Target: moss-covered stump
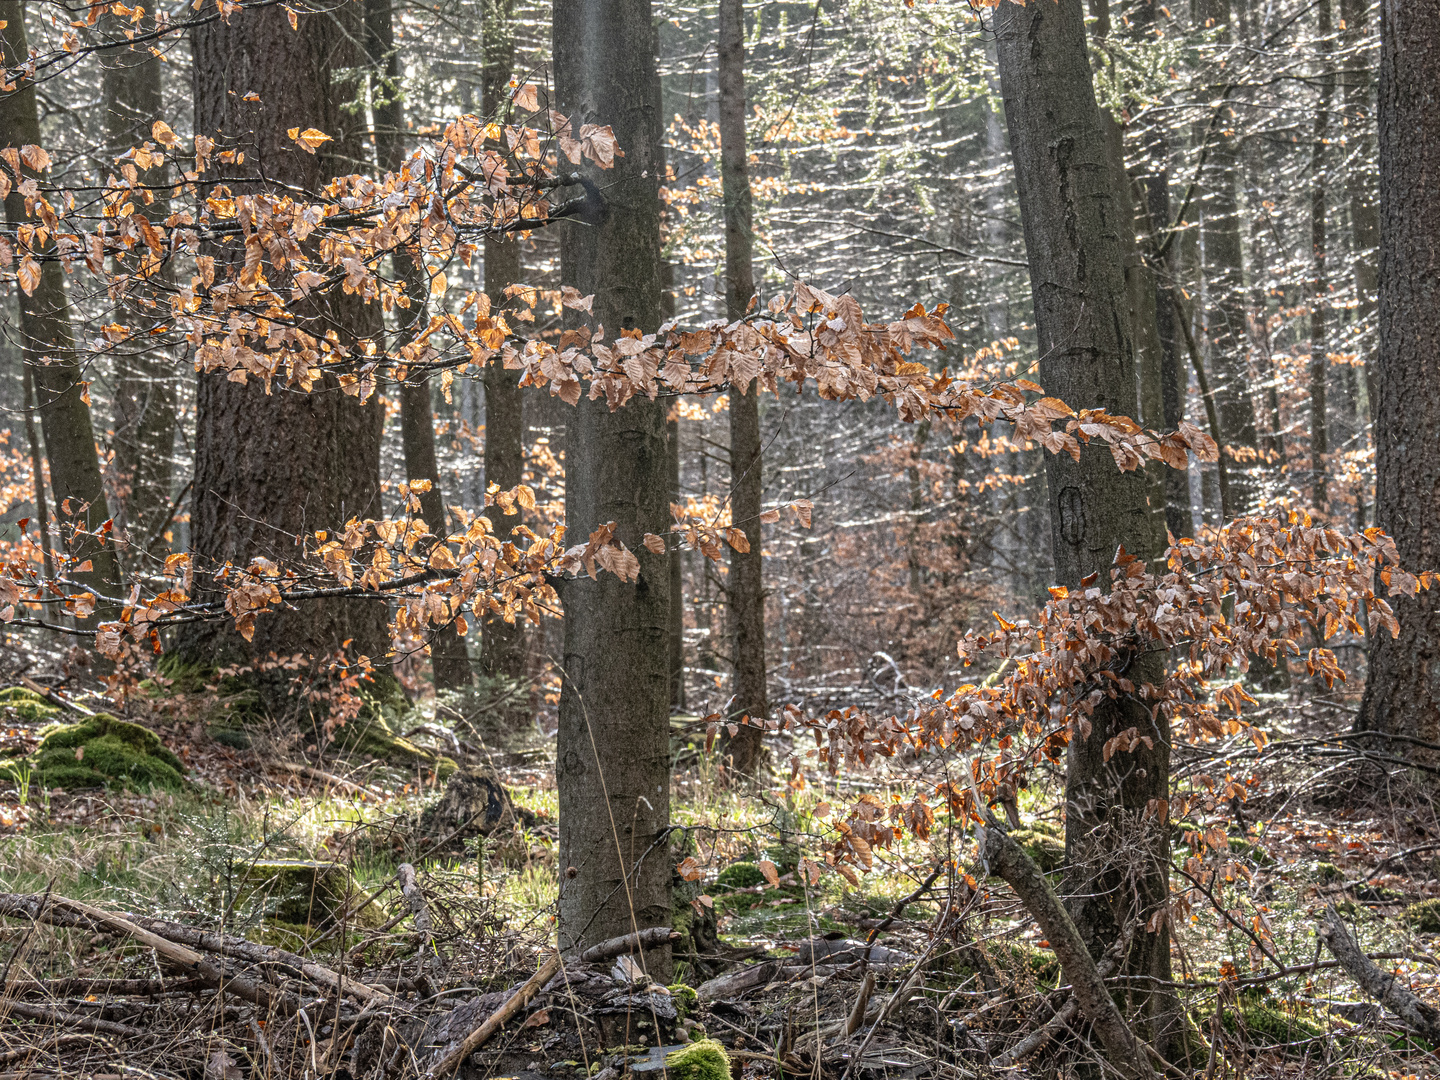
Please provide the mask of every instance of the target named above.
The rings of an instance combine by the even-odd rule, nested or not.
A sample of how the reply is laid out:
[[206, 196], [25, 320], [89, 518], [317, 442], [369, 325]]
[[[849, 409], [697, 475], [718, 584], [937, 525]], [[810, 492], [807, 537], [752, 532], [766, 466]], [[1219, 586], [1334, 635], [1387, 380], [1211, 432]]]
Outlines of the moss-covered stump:
[[715, 884], [718, 891], [730, 891], [754, 887], [763, 884], [766, 879], [757, 865], [751, 862], [737, 862], [722, 870], [716, 880]]
[[45, 700], [41, 695], [22, 687], [12, 687], [0, 691], [0, 709], [25, 723], [41, 723], [54, 719], [60, 710]]
[[160, 788], [178, 790], [184, 787], [184, 765], [149, 729], [102, 713], [78, 723], [53, 728], [44, 738], [35, 753], [23, 761], [7, 765], [5, 769], [12, 777], [28, 765], [31, 785], [45, 789], [60, 788], [69, 790], [104, 787], [120, 787], [138, 791]]
[[488, 837], [498, 830], [513, 828], [521, 819], [508, 793], [492, 769], [477, 767], [454, 771], [439, 799], [421, 812], [414, 826], [413, 846], [429, 854], [459, 855], [465, 851], [466, 841], [482, 836]]
[[360, 906], [366, 894], [355, 881], [348, 867], [339, 863], [302, 860], [270, 860], [257, 862], [248, 868], [237, 896], [237, 903], [258, 902], [267, 921], [299, 928], [329, 925], [343, 915], [351, 925], [377, 926], [385, 922], [385, 913], [372, 902]]
[[1409, 906], [1400, 915], [1401, 920], [1417, 931], [1424, 933], [1440, 933], [1440, 899], [1429, 899]]

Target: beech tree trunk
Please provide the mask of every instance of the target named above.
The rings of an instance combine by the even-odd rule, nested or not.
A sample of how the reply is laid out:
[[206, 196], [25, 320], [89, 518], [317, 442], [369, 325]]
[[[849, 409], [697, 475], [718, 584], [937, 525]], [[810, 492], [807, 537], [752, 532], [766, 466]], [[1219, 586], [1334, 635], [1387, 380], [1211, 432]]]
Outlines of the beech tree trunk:
[[1315, 116], [1312, 140], [1310, 217], [1312, 254], [1312, 272], [1310, 306], [1311, 336], [1309, 370], [1312, 503], [1318, 510], [1325, 511], [1328, 501], [1328, 454], [1330, 449], [1328, 435], [1327, 386], [1329, 371], [1328, 348], [1328, 307], [1325, 145], [1328, 129], [1330, 100], [1334, 87], [1334, 76], [1329, 70], [1331, 15], [1329, 0], [1317, 0], [1317, 34], [1322, 72], [1320, 76], [1321, 92]]
[[1351, 55], [1344, 77], [1344, 94], [1349, 124], [1357, 130], [1347, 181], [1353, 252], [1353, 273], [1356, 297], [1354, 319], [1361, 329], [1359, 345], [1367, 391], [1367, 411], [1373, 419], [1375, 404], [1370, 380], [1375, 359], [1377, 334], [1372, 324], [1376, 311], [1377, 275], [1376, 256], [1379, 239], [1379, 220], [1375, 201], [1376, 181], [1371, 169], [1373, 159], [1375, 90], [1372, 72], [1358, 52], [1358, 44], [1366, 39], [1369, 5], [1365, 0], [1341, 0], [1340, 8], [1345, 40]]
[[[86, 387], [72, 331], [64, 273], [59, 261], [42, 261], [39, 282], [30, 294], [18, 289], [23, 357], [32, 379], [50, 473], [50, 483], [59, 524], [56, 547], [92, 564], [92, 571], [72, 574], [75, 580], [109, 598], [121, 598], [120, 571], [114, 545], [96, 539], [109, 517], [89, 407], [83, 397]], [[15, 90], [0, 97], [0, 146], [42, 145], [34, 83], [27, 79]], [[0, 1], [0, 44], [7, 69], [25, 62], [29, 54], [24, 22], [24, 5], [16, 0]], [[19, 185], [33, 173], [22, 167], [23, 175], [11, 177], [11, 190], [5, 200], [6, 219], [12, 228], [29, 220]], [[114, 614], [114, 606], [101, 600], [85, 625], [93, 626], [98, 618]], [[72, 524], [89, 535], [72, 536]]]
[[[629, 584], [608, 573], [566, 580], [560, 588], [566, 619], [556, 768], [559, 800], [560, 946], [566, 951], [650, 926], [669, 925], [671, 868], [667, 840], [670, 789], [668, 647], [670, 580], [668, 557], [650, 553], [642, 544], [645, 533], [668, 534], [666, 403], [639, 397], [612, 413], [603, 401], [581, 400], [570, 419], [567, 435], [566, 544], [584, 543], [595, 528], [615, 520], [617, 537], [639, 558], [639, 580]], [[624, 332], [655, 333], [660, 323], [659, 185], [661, 164], [656, 39], [650, 0], [556, 0], [553, 11], [553, 50], [557, 109], [574, 120], [611, 125], [625, 156], [603, 171], [584, 165], [609, 198], [609, 216], [597, 227], [566, 220], [561, 230], [561, 281], [594, 296], [592, 326], [602, 323], [609, 338]], [[647, 973], [666, 982], [671, 964], [668, 945], [643, 953]]]
[[[524, 427], [519, 372], [506, 370], [497, 358], [484, 371], [485, 408], [484, 475], [486, 485], [495, 484], [506, 491], [523, 482]], [[488, 0], [484, 11], [482, 89], [481, 109], [486, 118], [496, 118], [508, 101], [507, 87], [515, 57], [511, 0]], [[490, 613], [482, 620], [481, 669], [489, 676], [517, 680], [524, 678], [526, 657], [523, 625]], [[520, 242], [512, 237], [498, 238], [487, 236], [484, 243], [485, 288], [494, 309], [504, 304], [504, 288], [521, 280]], [[488, 512], [496, 535], [505, 539], [520, 520], [518, 515], [505, 515], [498, 506]]]
[[[730, 386], [729, 401], [731, 504], [732, 520], [746, 535], [749, 551], [729, 551], [728, 606], [734, 677], [731, 716], [763, 721], [768, 713], [766, 678], [762, 539], [763, 482], [758, 380], [747, 386]], [[727, 320], [743, 319], [754, 295], [752, 201], [748, 171], [743, 0], [720, 0], [718, 59], [721, 166], [725, 220]], [[735, 771], [750, 776], [762, 765], [764, 752], [762, 728], [742, 727], [727, 746]]]
[[[308, 395], [276, 381], [270, 397], [256, 380], [237, 384], [219, 373], [199, 375], [192, 522], [193, 552], [202, 571], [230, 562], [243, 566], [259, 555], [288, 565], [300, 551], [295, 538], [343, 528], [349, 518], [381, 515], [378, 466], [383, 414], [377, 396], [364, 403], [342, 393], [329, 377]], [[217, 148], [238, 147], [247, 154], [243, 166], [223, 165], [223, 174], [236, 195], [262, 190], [269, 181], [313, 191], [365, 158], [359, 139], [360, 116], [343, 109], [339, 73], [363, 70], [361, 10], [357, 4], [321, 14], [300, 13], [294, 30], [283, 7], [251, 8], [196, 26], [192, 34], [195, 130], [217, 139]], [[309, 601], [293, 610], [262, 614], [249, 644], [229, 627], [205, 626], [178, 638], [176, 648], [185, 658], [209, 664], [299, 652], [318, 659], [343, 649], [381, 660], [387, 651], [386, 603], [369, 597]], [[318, 338], [331, 327], [350, 343], [378, 328], [378, 312], [336, 289], [304, 311], [306, 329]], [[334, 138], [313, 156], [287, 137], [287, 128], [317, 128]], [[213, 183], [222, 170], [218, 164], [204, 180]]]
[[[365, 0], [366, 51], [371, 71], [371, 102], [377, 165], [384, 171], [398, 172], [405, 158], [404, 127], [399, 56], [394, 44], [392, 0]], [[448, 532], [445, 505], [438, 469], [430, 388], [425, 380], [409, 378], [399, 384], [402, 448], [408, 481], [429, 481], [429, 489], [419, 494], [421, 516], [434, 537], [443, 538]], [[471, 685], [472, 675], [465, 643], [452, 623], [434, 629], [429, 645], [435, 688], [446, 689]], [[417, 325], [424, 326], [428, 313], [428, 287], [410, 249], [396, 249], [392, 256], [395, 272], [405, 282], [411, 306], [400, 313], [399, 337], [409, 341]]]
[[[1239, 157], [1235, 139], [1228, 131], [1234, 120], [1226, 114], [1209, 134], [1209, 153], [1206, 168], [1206, 193], [1202, 223], [1207, 301], [1204, 318], [1211, 373], [1216, 394], [1232, 502], [1231, 515], [1254, 513], [1262, 490], [1258, 466], [1258, 433], [1248, 365], [1243, 256], [1237, 186]], [[1202, 0], [1199, 9], [1200, 21], [1214, 20], [1217, 44], [1228, 45], [1232, 39], [1231, 0]], [[1220, 107], [1226, 110], [1233, 108], [1227, 103]]]
[[[1440, 446], [1440, 280], [1434, 269], [1434, 252], [1440, 245], [1440, 201], [1434, 197], [1432, 178], [1440, 175], [1440, 111], [1435, 108], [1434, 88], [1440, 84], [1440, 49], [1435, 48], [1435, 28], [1440, 25], [1440, 0], [1383, 0], [1380, 6], [1381, 51], [1378, 78], [1379, 211], [1380, 223], [1378, 320], [1379, 346], [1375, 359], [1376, 524], [1392, 535], [1405, 568], [1416, 572], [1440, 567]], [[1401, 629], [1397, 639], [1379, 629], [1371, 636], [1367, 682], [1356, 727], [1440, 742], [1440, 596], [1434, 589], [1414, 597], [1390, 598]]]
[[[112, 484], [130, 551], [142, 556], [152, 543], [164, 551], [161, 533], [167, 524], [174, 495], [174, 443], [176, 431], [177, 368], [175, 358], [141, 341], [118, 345], [112, 410], [114, 462]], [[152, 124], [163, 115], [161, 61], [145, 44], [102, 52], [105, 147], [101, 168], [111, 171], [114, 157], [151, 139]], [[167, 174], [152, 177], [162, 189], [149, 194], [153, 200], [146, 205], [143, 194], [135, 200], [149, 221], [162, 224], [170, 213], [170, 201], [162, 186]], [[154, 28], [154, 16], [147, 15], [138, 25], [108, 13], [98, 23], [107, 38], [124, 42], [124, 29], [146, 31]], [[122, 308], [132, 329], [144, 325], [144, 311], [129, 303]], [[163, 281], [174, 280], [170, 263], [158, 269]]]
[[[1125, 281], [1124, 210], [1115, 197], [1113, 170], [1088, 62], [1081, 0], [1002, 6], [996, 12], [997, 56], [1029, 263], [1043, 386], [1075, 408], [1102, 406], [1115, 414], [1137, 415], [1136, 358], [1130, 334]], [[1167, 725], [1154, 725], [1143, 702], [1125, 695], [1101, 705], [1071, 737], [1066, 768], [1066, 891], [1068, 910], [1094, 959], [1118, 937], [1125, 914], [1108, 897], [1121, 881], [1119, 863], [1128, 861], [1137, 872], [1143, 919], [1168, 900], [1169, 832], [1141, 820], [1149, 801], [1168, 797], [1170, 736]], [[1047, 494], [1057, 581], [1072, 588], [1094, 572], [1104, 588], [1119, 547], [1147, 562], [1158, 554], [1143, 472], [1119, 472], [1104, 445], [1087, 447], [1077, 463], [1065, 454], [1046, 456]], [[1180, 1032], [1179, 1004], [1168, 986], [1170, 967], [1168, 926], [1137, 934], [1124, 969], [1143, 978], [1130, 989], [1130, 1021], [1168, 1057]], [[1103, 744], [1114, 735], [1133, 727], [1152, 738], [1153, 746], [1103, 761]], [[1135, 657], [1126, 675], [1136, 683], [1158, 682], [1163, 671], [1158, 655]]]

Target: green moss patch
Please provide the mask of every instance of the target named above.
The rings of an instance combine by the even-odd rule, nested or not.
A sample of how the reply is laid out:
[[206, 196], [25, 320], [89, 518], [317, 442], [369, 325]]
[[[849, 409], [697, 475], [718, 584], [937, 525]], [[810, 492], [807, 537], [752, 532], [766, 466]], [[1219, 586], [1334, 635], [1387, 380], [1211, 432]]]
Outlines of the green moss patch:
[[12, 687], [0, 691], [0, 707], [13, 714], [20, 720], [27, 723], [40, 723], [53, 719], [59, 712], [58, 708], [48, 703], [41, 695], [22, 687]]
[[[309, 927], [326, 925], [347, 914], [347, 909], [360, 906], [365, 897], [348, 867], [339, 863], [303, 860], [271, 860], [254, 863], [247, 871], [238, 896], [240, 902], [258, 901], [267, 920], [279, 927]], [[348, 912], [349, 923], [359, 926], [377, 926], [385, 921], [384, 912], [372, 903]]]
[[1326, 1037], [1329, 1033], [1327, 1028], [1313, 1019], [1297, 1011], [1291, 1011], [1269, 1002], [1257, 993], [1244, 993], [1238, 999], [1238, 1020], [1235, 1012], [1226, 1012], [1223, 1023], [1231, 1034], [1240, 1034], [1252, 1044], [1265, 1047], [1282, 1048], [1298, 1042]]
[[666, 1056], [665, 1065], [672, 1080], [730, 1080], [730, 1060], [723, 1045], [712, 1039], [703, 1039]]
[[[80, 789], [102, 787], [121, 787], [139, 791], [161, 788], [178, 790], [184, 787], [184, 765], [153, 732], [137, 724], [122, 721], [108, 714], [99, 714], [80, 723], [58, 727], [46, 735], [37, 751], [23, 763], [31, 768], [31, 784], [45, 788]], [[11, 765], [6, 768], [13, 775], [18, 765]]]
[[1065, 853], [1065, 845], [1063, 841], [1045, 832], [1022, 829], [1013, 831], [1010, 835], [1036, 864], [1042, 872], [1049, 874], [1059, 870], [1064, 863]]
[[719, 890], [735, 890], [755, 887], [765, 882], [764, 876], [756, 864], [749, 862], [737, 862], [725, 868], [718, 876], [715, 883]]
[[1424, 933], [1440, 933], [1440, 898], [1422, 901], [1407, 907], [1400, 915], [1400, 919], [1417, 931]]

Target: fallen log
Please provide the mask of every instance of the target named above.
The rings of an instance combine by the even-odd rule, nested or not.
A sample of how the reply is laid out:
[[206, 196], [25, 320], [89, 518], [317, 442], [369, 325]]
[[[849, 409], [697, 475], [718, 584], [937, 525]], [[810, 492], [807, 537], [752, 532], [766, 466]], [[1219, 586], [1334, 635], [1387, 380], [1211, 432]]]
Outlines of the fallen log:
[[427, 1080], [448, 1076], [472, 1053], [482, 1045], [510, 1018], [521, 1008], [559, 971], [561, 964], [560, 953], [553, 951], [538, 971], [529, 979], [494, 1013], [469, 1034], [457, 1047], [442, 1057], [426, 1074]]
[[0, 1013], [8, 1012], [13, 1015], [44, 1022], [58, 1026], [68, 1026], [95, 1033], [129, 1039], [142, 1039], [146, 1032], [131, 1026], [80, 1015], [26, 1002], [10, 1000], [0, 1004]]
[[1440, 1044], [1440, 1012], [1420, 999], [1395, 975], [1381, 969], [1360, 949], [1333, 905], [1329, 905], [1324, 922], [1317, 930], [1317, 935], [1335, 957], [1341, 967], [1366, 994], [1394, 1013], [1404, 1025], [1432, 1044]]
[[638, 950], [658, 948], [680, 939], [681, 935], [668, 927], [653, 927], [640, 930], [636, 932], [604, 940], [583, 951], [580, 958], [584, 963], [598, 963], [622, 954], [634, 952]]

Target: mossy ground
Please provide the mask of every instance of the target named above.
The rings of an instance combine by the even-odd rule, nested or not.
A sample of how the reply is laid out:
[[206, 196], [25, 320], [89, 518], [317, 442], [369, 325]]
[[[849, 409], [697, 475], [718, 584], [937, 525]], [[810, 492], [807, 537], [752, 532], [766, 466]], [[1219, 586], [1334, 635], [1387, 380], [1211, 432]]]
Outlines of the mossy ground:
[[703, 1039], [668, 1055], [665, 1060], [666, 1068], [672, 1080], [731, 1080], [730, 1059], [724, 1046], [712, 1039]]

